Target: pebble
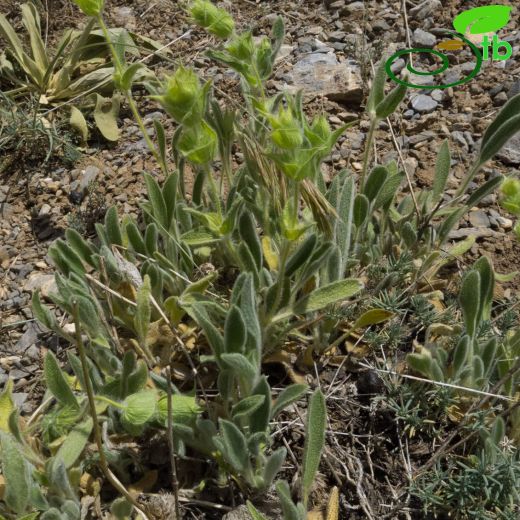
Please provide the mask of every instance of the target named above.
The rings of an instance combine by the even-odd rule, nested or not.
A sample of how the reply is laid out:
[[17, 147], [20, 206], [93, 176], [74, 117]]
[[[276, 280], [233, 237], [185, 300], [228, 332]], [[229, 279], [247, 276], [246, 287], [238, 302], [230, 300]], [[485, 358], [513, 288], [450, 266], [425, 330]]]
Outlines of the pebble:
[[429, 96], [424, 94], [420, 94], [411, 99], [411, 105], [416, 112], [423, 113], [429, 113], [434, 111], [438, 107], [438, 102], [433, 99]]
[[413, 34], [413, 43], [419, 47], [433, 48], [437, 41], [436, 36], [418, 27]]

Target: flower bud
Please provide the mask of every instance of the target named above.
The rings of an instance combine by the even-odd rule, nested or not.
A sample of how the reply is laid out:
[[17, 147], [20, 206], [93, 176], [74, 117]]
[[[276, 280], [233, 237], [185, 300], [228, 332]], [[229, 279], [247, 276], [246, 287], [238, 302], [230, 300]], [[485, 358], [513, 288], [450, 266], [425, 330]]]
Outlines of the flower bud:
[[218, 8], [211, 2], [207, 0], [196, 0], [191, 7], [190, 10], [191, 15], [196, 24], [204, 28], [209, 32], [217, 37], [225, 39], [230, 37], [234, 28], [234, 22], [232, 17], [226, 10]]
[[301, 128], [299, 122], [294, 117], [291, 110], [281, 108], [277, 116], [271, 116], [270, 120], [273, 130], [271, 133], [271, 139], [277, 146], [283, 149], [294, 149], [299, 147], [303, 142], [303, 137]]
[[330, 127], [328, 121], [324, 115], [320, 115], [315, 118], [312, 124], [311, 128], [312, 132], [316, 135], [323, 141], [327, 141], [330, 139], [331, 133]]
[[186, 158], [193, 163], [202, 165], [211, 162], [215, 156], [217, 145], [217, 134], [204, 120], [199, 123], [184, 130], [179, 141], [179, 149]]
[[255, 51], [255, 47], [251, 31], [248, 31], [244, 33], [235, 37], [226, 45], [226, 49], [229, 54], [235, 58], [242, 61], [247, 62], [251, 61], [254, 55]]
[[520, 180], [512, 178], [506, 178], [502, 184], [501, 189], [503, 196], [501, 204], [506, 210], [515, 215], [520, 216]]
[[506, 178], [501, 186], [501, 190], [504, 195], [508, 197], [512, 197], [520, 195], [520, 180], [512, 178]]
[[159, 102], [168, 113], [171, 116], [179, 123], [184, 123], [198, 121], [203, 115], [205, 104], [205, 94], [204, 89], [201, 85], [198, 77], [191, 69], [187, 69], [181, 66], [176, 71], [167, 81], [162, 95], [150, 96]]
[[101, 13], [103, 8], [104, 0], [73, 0], [74, 2], [86, 16], [96, 16]]

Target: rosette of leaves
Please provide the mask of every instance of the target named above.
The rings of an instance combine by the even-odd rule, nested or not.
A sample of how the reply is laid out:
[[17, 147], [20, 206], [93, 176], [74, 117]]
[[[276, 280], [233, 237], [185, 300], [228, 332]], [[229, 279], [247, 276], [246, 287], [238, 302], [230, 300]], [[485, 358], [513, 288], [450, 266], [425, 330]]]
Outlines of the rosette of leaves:
[[[29, 41], [29, 46], [25, 44], [4, 15], [0, 14], [0, 35], [6, 43], [4, 50], [0, 54], [0, 80], [6, 85], [11, 85], [17, 97], [35, 94], [42, 106], [56, 105], [80, 96], [93, 93], [94, 119], [99, 130], [108, 140], [115, 140], [119, 136], [113, 129], [118, 113], [119, 105], [117, 100], [111, 98], [114, 89], [113, 78], [114, 69], [110, 62], [110, 54], [102, 33], [95, 28], [95, 19], [89, 20], [82, 32], [71, 29], [66, 31], [53, 52], [46, 46], [41, 34], [40, 16], [34, 4], [26, 3], [21, 5], [22, 19]], [[140, 55], [135, 41], [150, 49], [157, 50], [158, 46], [153, 40], [142, 38], [123, 29], [118, 28], [110, 30], [119, 52]], [[85, 141], [88, 135], [88, 126], [81, 111], [74, 104], [71, 109], [70, 122]], [[144, 68], [139, 71], [141, 81], [150, 75], [148, 69]], [[9, 95], [9, 91], [5, 88], [5, 93]]]
[[[428, 328], [424, 346], [420, 346], [418, 352], [407, 355], [407, 362], [413, 370], [432, 380], [457, 385], [453, 391], [466, 399], [472, 395], [471, 389], [488, 392], [497, 381], [504, 380], [503, 385], [495, 391], [513, 400], [518, 390], [518, 377], [513, 370], [520, 347], [520, 329], [513, 330], [501, 335], [489, 330], [495, 282], [495, 274], [490, 260], [486, 257], [481, 257], [466, 274], [463, 278], [459, 294], [459, 304], [463, 319], [462, 323], [452, 326], [441, 324], [433, 324]], [[510, 437], [518, 439], [517, 429], [519, 417], [517, 411], [513, 407], [512, 412], [513, 419]], [[507, 432], [502, 427], [502, 436]], [[465, 393], [464, 387], [470, 391]]]

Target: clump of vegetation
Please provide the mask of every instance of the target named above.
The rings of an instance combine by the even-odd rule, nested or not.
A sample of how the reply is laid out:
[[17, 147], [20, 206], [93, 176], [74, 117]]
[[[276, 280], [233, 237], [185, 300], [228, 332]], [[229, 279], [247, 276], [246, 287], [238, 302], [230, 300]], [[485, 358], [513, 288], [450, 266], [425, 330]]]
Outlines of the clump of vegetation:
[[[66, 106], [69, 113], [69, 123], [84, 142], [88, 139], [89, 130], [82, 109], [93, 109], [93, 116], [96, 127], [107, 140], [118, 140], [117, 119], [119, 108], [118, 96], [114, 96], [114, 68], [111, 54], [103, 33], [95, 27], [95, 19], [90, 19], [82, 31], [70, 29], [66, 31], [54, 50], [50, 49], [42, 37], [40, 17], [34, 3], [23, 3], [21, 7], [23, 25], [27, 31], [28, 45], [24, 43], [17, 32], [4, 15], [0, 13], [0, 35], [5, 43], [5, 48], [0, 54], [0, 78], [5, 96], [18, 100], [31, 97], [36, 101], [38, 109], [43, 109], [50, 113], [58, 106]], [[118, 56], [130, 55], [139, 56], [137, 41], [145, 48], [155, 51], [159, 46], [151, 40], [118, 28], [109, 30]], [[139, 79], [150, 78], [151, 73], [146, 67], [140, 66]]]
[[79, 152], [74, 138], [69, 131], [58, 124], [39, 115], [37, 103], [29, 101], [25, 104], [16, 103], [0, 92], [0, 176], [14, 165], [44, 164], [57, 157], [66, 163], [72, 164], [79, 158]]
[[[517, 502], [515, 461], [508, 483], [499, 489], [492, 483], [488, 499], [460, 501], [461, 488], [475, 494], [480, 484], [505, 466], [507, 441], [518, 442], [518, 412], [514, 404], [518, 390], [520, 331], [515, 327], [501, 332], [492, 327], [495, 272], [487, 258], [479, 259], [462, 280], [458, 308], [449, 314], [437, 312], [434, 304], [442, 300], [442, 269], [473, 246], [473, 238], [448, 248], [449, 233], [471, 207], [502, 184], [503, 178], [492, 179], [471, 194], [466, 193], [471, 180], [516, 130], [507, 104], [485, 135], [476, 162], [464, 180], [456, 198], [448, 199], [444, 192], [451, 164], [448, 142], [439, 149], [434, 184], [430, 190], [401, 189], [406, 177], [395, 162], [372, 166], [370, 152], [377, 125], [397, 109], [407, 90], [401, 85], [386, 93], [384, 65], [379, 66], [367, 105], [370, 126], [361, 178], [344, 169], [327, 186], [320, 167], [347, 126], [332, 131], [323, 115], [307, 120], [300, 95], [268, 95], [265, 85], [285, 35], [281, 17], [274, 22], [271, 36], [255, 40], [250, 31], [238, 33], [229, 14], [206, 0], [196, 0], [191, 8], [192, 19], [221, 40], [209, 55], [240, 74], [243, 102], [238, 111], [223, 107], [213, 95], [210, 81], [203, 84], [193, 70], [180, 67], [162, 81], [148, 86], [152, 96], [177, 124], [169, 157], [165, 128], [154, 120], [156, 140], [143, 133], [165, 177], [162, 182], [146, 174], [147, 198], [142, 204], [142, 221], [119, 217], [116, 207], [109, 208], [102, 223], [95, 223], [96, 240], [86, 239], [72, 228], [48, 250], [57, 270], [53, 312], [34, 294], [33, 311], [41, 324], [77, 347], [66, 356], [70, 374], [64, 372], [51, 352], [45, 358], [46, 399], [28, 425], [22, 423], [12, 405], [9, 386], [0, 398], [9, 418], [1, 424], [6, 486], [0, 512], [7, 518], [72, 518], [77, 511], [77, 478], [85, 468], [109, 482], [121, 497], [114, 500], [112, 514], [127, 518], [133, 508], [143, 519], [152, 516], [126, 485], [136, 473], [130, 448], [110, 441], [123, 435], [137, 443], [158, 434], [168, 446], [174, 507], [180, 519], [179, 462], [192, 452], [205, 458], [207, 471], [192, 487], [202, 489], [211, 479], [235, 489], [255, 519], [265, 519], [257, 498], [275, 486], [284, 520], [305, 520], [313, 509], [312, 490], [326, 437], [326, 399], [319, 387], [309, 397], [299, 485], [294, 487], [278, 477], [286, 458], [286, 448], [272, 445], [272, 423], [281, 411], [310, 393], [306, 384], [292, 384], [275, 393], [262, 361], [295, 348], [303, 365], [315, 370], [315, 360], [348, 349], [348, 340], [367, 334], [369, 345], [385, 348], [417, 348], [407, 359], [409, 370], [446, 388], [446, 399], [465, 416], [428, 464], [438, 472], [410, 490], [428, 513], [440, 512], [439, 494], [447, 501], [450, 514], [465, 519], [469, 511], [497, 516], [496, 490], [506, 505]], [[82, 10], [99, 24], [112, 52], [115, 85], [126, 99], [141, 128], [145, 129], [130, 89], [140, 66], [127, 63], [102, 19], [102, 1], [75, 0]], [[422, 425], [421, 413], [413, 402], [393, 404], [399, 421], [407, 419], [416, 429]], [[339, 489], [332, 490], [325, 506], [329, 520], [339, 519]], [[196, 173], [193, 190], [188, 194], [185, 181], [188, 168]], [[235, 146], [245, 155], [243, 164], [236, 167], [231, 153]], [[457, 435], [468, 430], [471, 442], [461, 444]], [[59, 475], [61, 496], [55, 489], [52, 471]], [[36, 435], [41, 440], [36, 450], [29, 438]], [[489, 404], [500, 399], [504, 412]], [[440, 483], [449, 474], [449, 487]]]

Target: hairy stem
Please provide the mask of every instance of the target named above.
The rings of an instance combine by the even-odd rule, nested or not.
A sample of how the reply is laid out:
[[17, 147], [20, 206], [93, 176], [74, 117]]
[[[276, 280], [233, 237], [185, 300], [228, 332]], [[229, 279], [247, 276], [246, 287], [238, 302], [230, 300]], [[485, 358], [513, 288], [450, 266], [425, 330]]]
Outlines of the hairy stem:
[[142, 510], [140, 505], [111, 471], [108, 464], [104, 450], [101, 430], [98, 419], [96, 408], [95, 397], [88, 369], [88, 364], [81, 334], [81, 329], [79, 315], [79, 307], [76, 301], [73, 304], [73, 315], [75, 326], [76, 343], [78, 350], [82, 367], [84, 381], [89, 404], [90, 414], [93, 420], [93, 426], [95, 441], [98, 449], [100, 466], [106, 478], [112, 485], [127, 501], [131, 503], [144, 519], [148, 519]]
[[[131, 89], [126, 90], [122, 90], [133, 116], [141, 132], [150, 151], [161, 168], [164, 174], [168, 175], [168, 169], [147, 131], [132, 94]], [[107, 27], [101, 14], [97, 16], [97, 21], [105, 38], [113, 59], [115, 69], [116, 73], [122, 75], [124, 71], [125, 67], [116, 51]]]
[[371, 152], [375, 129], [377, 122], [377, 118], [372, 118], [366, 140], [363, 161], [362, 170], [360, 182], [360, 190], [364, 189], [364, 185], [369, 166]]
[[173, 412], [172, 395], [171, 382], [173, 378], [173, 370], [171, 364], [168, 367], [168, 373], [166, 378], [167, 384], [167, 419], [168, 441], [168, 445], [172, 477], [172, 484], [175, 506], [175, 518], [180, 520], [180, 514], [179, 495], [178, 491], [179, 487], [177, 469], [173, 438]]

